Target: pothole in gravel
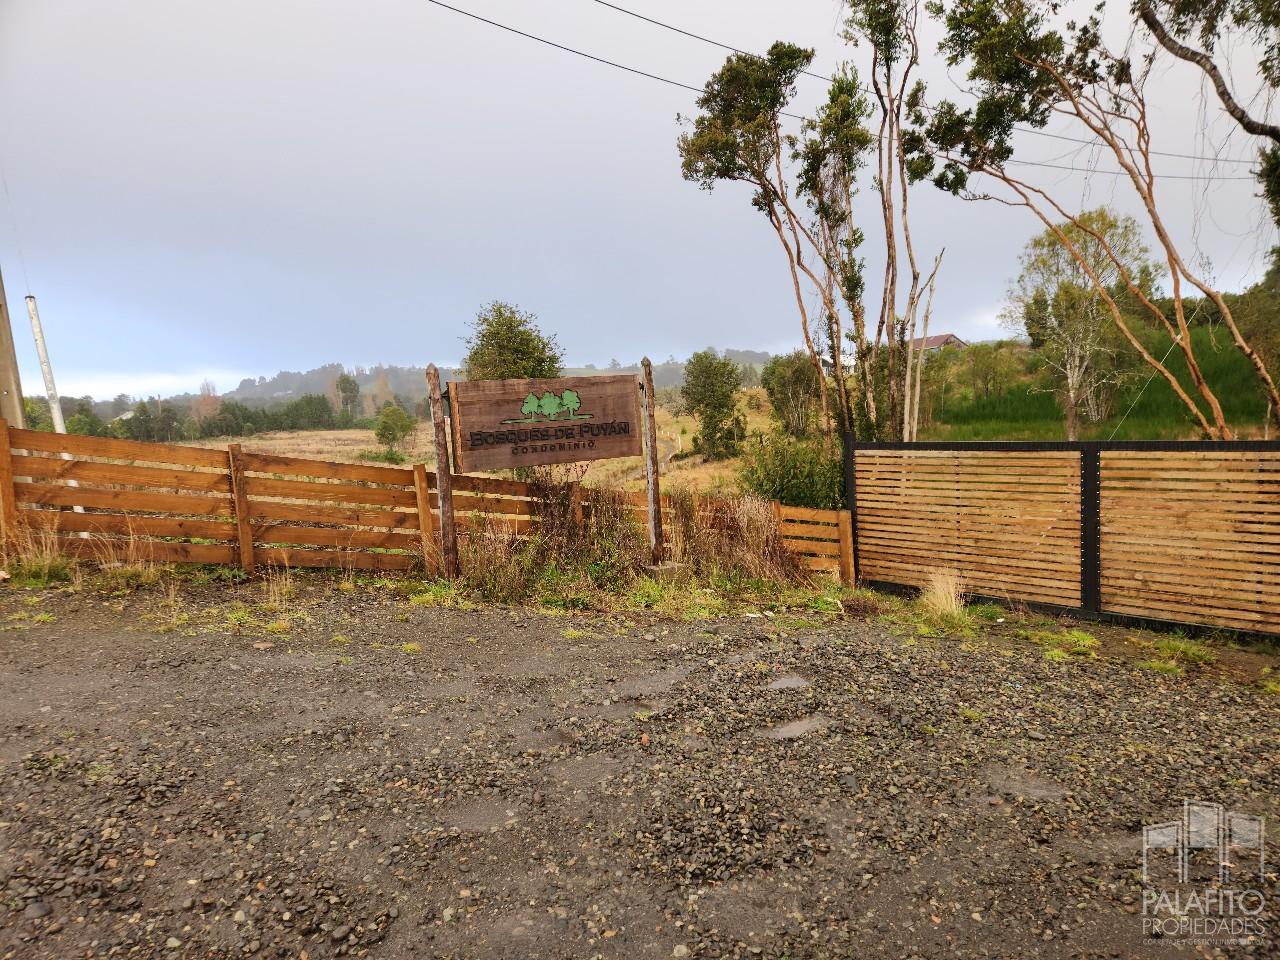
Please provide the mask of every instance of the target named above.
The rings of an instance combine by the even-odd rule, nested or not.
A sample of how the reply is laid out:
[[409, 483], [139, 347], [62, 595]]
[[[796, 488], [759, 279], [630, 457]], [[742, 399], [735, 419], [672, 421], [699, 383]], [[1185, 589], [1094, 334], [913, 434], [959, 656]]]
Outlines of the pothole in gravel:
[[668, 692], [693, 672], [693, 665], [678, 665], [636, 677], [626, 679], [618, 683], [614, 689], [615, 696], [622, 699], [635, 699]]
[[782, 724], [766, 728], [761, 728], [756, 732], [764, 738], [774, 740], [784, 740], [798, 738], [810, 733], [821, 730], [828, 726], [829, 722], [826, 718], [818, 715], [810, 715]]
[[765, 689], [773, 691], [781, 690], [800, 689], [810, 686], [809, 681], [802, 677], [794, 674], [789, 674], [781, 677], [768, 684]]

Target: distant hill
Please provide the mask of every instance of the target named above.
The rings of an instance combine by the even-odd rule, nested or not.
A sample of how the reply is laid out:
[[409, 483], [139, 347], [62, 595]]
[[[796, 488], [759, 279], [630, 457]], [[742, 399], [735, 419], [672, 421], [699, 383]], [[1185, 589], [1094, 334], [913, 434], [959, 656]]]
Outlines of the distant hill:
[[[338, 376], [345, 371], [353, 373], [361, 387], [361, 393], [380, 403], [382, 398], [394, 395], [416, 402], [426, 397], [425, 367], [386, 365], [348, 368], [338, 363], [331, 363], [304, 372], [282, 371], [269, 377], [245, 378], [233, 389], [223, 394], [223, 398], [238, 401], [254, 407], [283, 403], [306, 394], [330, 395]], [[684, 377], [684, 363], [672, 357], [653, 364], [655, 388], [680, 387]], [[639, 363], [628, 365], [565, 367], [565, 376], [586, 376], [614, 373], [640, 373]], [[770, 354], [759, 351], [727, 349], [722, 354], [738, 363], [761, 367], [770, 360]], [[441, 369], [442, 379], [459, 379], [462, 375], [459, 369]], [[167, 399], [188, 404], [196, 395], [189, 393]]]

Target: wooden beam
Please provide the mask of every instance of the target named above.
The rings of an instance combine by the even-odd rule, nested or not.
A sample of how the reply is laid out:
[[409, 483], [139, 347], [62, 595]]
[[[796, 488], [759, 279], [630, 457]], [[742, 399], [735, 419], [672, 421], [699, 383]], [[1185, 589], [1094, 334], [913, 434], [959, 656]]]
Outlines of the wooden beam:
[[10, 433], [7, 421], [0, 419], [0, 536], [6, 542], [13, 542], [18, 535], [18, 515], [10, 443]]
[[424, 464], [413, 464], [413, 474], [419, 521], [420, 539], [424, 565], [428, 573], [435, 574], [440, 571], [441, 561], [440, 551], [435, 547], [433, 525], [430, 504], [430, 495], [427, 471]]
[[255, 568], [254, 547], [253, 534], [241, 445], [237, 443], [228, 446], [228, 462], [231, 481], [233, 512], [237, 527], [238, 550], [240, 565], [245, 572], [251, 574]]
[[645, 458], [647, 485], [651, 560], [654, 566], [660, 565], [665, 559], [665, 547], [662, 520], [654, 388], [652, 365], [649, 357], [642, 359], [644, 403], [643, 412], [645, 424]]
[[456, 579], [460, 573], [456, 530], [452, 497], [452, 465], [449, 454], [448, 431], [445, 424], [444, 405], [438, 368], [431, 363], [426, 370], [429, 391], [434, 433], [433, 434], [437, 468], [436, 473], [440, 513], [441, 551], [444, 575], [450, 579]]

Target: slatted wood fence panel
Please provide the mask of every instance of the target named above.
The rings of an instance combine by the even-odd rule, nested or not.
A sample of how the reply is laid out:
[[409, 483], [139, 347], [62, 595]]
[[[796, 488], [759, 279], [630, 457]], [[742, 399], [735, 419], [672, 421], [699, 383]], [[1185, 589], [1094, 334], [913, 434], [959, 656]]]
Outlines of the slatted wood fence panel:
[[957, 573], [970, 592], [1072, 607], [1080, 604], [1080, 455], [1075, 451], [1019, 452], [859, 449], [855, 459], [858, 578], [923, 587], [935, 570], [950, 569]]
[[1280, 453], [1241, 452], [1105, 451], [1101, 454], [1101, 609], [1108, 612], [1280, 634]]
[[808, 570], [834, 574], [847, 584], [852, 586], [854, 579], [852, 528], [849, 511], [802, 508], [777, 505], [775, 509], [784, 546], [799, 557], [801, 565]]

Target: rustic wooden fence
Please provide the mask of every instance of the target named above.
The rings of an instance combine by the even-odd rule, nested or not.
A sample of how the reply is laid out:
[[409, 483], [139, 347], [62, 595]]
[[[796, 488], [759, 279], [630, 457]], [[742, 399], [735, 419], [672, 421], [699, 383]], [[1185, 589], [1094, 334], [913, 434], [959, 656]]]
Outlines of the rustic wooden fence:
[[972, 592], [1001, 599], [1027, 601], [1092, 616], [1139, 619], [1280, 634], [1280, 442], [1203, 442], [990, 443], [874, 444], [856, 446], [849, 480], [854, 505], [856, 574], [860, 580], [891, 585], [922, 586], [936, 569], [954, 569]]
[[[419, 465], [399, 467], [339, 463], [242, 451], [237, 443], [224, 450], [58, 434], [10, 428], [0, 420], [0, 517], [6, 538], [39, 538], [42, 546], [106, 562], [142, 560], [238, 565], [250, 572], [260, 565], [368, 570], [441, 570], [440, 503], [436, 474]], [[459, 530], [500, 522], [517, 535], [531, 532], [539, 522], [539, 504], [534, 486], [520, 481], [469, 475], [451, 475], [453, 513]], [[807, 568], [841, 574], [852, 584], [852, 536], [847, 514], [784, 509], [787, 540]], [[647, 517], [646, 493], [623, 493], [623, 505], [643, 525]], [[580, 489], [576, 502], [589, 509], [592, 492]]]

